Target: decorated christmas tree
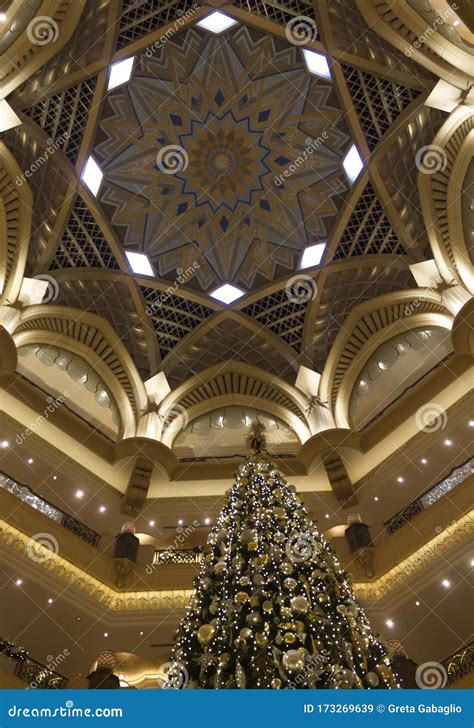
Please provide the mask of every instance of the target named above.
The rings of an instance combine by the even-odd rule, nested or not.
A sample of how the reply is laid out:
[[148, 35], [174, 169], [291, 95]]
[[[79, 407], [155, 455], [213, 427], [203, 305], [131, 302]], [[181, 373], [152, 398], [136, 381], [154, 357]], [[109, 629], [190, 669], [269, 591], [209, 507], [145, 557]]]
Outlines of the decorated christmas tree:
[[380, 642], [374, 636], [364, 613], [355, 600], [348, 576], [341, 568], [333, 551], [316, 530], [293, 486], [287, 484], [266, 449], [263, 427], [256, 422], [249, 437], [250, 456], [240, 467], [216, 526], [212, 530], [191, 601], [176, 634], [176, 640], [167, 687], [210, 688], [376, 688], [397, 687], [397, 681], [388, 666], [388, 659]]

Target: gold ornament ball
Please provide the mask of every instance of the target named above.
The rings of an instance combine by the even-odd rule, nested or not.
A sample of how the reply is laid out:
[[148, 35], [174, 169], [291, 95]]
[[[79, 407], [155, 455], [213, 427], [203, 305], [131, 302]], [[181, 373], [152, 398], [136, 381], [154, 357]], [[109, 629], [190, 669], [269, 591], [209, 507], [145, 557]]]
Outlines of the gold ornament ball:
[[292, 672], [299, 672], [303, 670], [305, 661], [304, 658], [298, 650], [289, 650], [283, 655], [282, 662], [283, 666], [287, 671]]
[[303, 622], [299, 620], [298, 620], [294, 622], [296, 623], [295, 624], [297, 632], [304, 632], [305, 628], [305, 626]]
[[250, 606], [253, 608], [255, 608], [259, 606], [260, 604], [260, 598], [257, 596], [252, 596], [250, 599]]
[[271, 688], [274, 689], [280, 689], [282, 684], [281, 680], [277, 678], [274, 678], [271, 682]]
[[219, 663], [220, 667], [226, 669], [230, 666], [231, 662], [231, 655], [228, 653], [222, 653], [219, 658]]
[[256, 542], [249, 542], [247, 545], [248, 550], [252, 552], [254, 552], [258, 550], [258, 543]]
[[236, 601], [243, 604], [244, 603], [249, 600], [249, 594], [248, 596], [247, 592], [238, 592], [235, 597]]
[[239, 636], [245, 640], [249, 638], [252, 634], [252, 630], [250, 628], [246, 627], [244, 628], [242, 628], [239, 633]]
[[317, 597], [317, 601], [321, 604], [325, 604], [329, 602], [329, 597], [324, 593], [319, 593]]
[[292, 632], [286, 632], [283, 637], [283, 641], [287, 644], [294, 644], [296, 641], [296, 637], [294, 633]]
[[283, 494], [280, 488], [275, 488], [272, 493], [273, 497], [278, 501], [281, 501], [283, 497]]
[[284, 580], [283, 584], [286, 589], [290, 590], [294, 589], [297, 585], [296, 579], [289, 577]]
[[296, 596], [291, 599], [291, 607], [294, 612], [306, 613], [309, 609], [309, 603], [307, 599], [303, 596]]
[[255, 641], [256, 643], [259, 648], [263, 648], [267, 646], [268, 644], [268, 640], [267, 636], [263, 633], [257, 633], [255, 637]]
[[212, 624], [204, 624], [198, 629], [197, 633], [197, 637], [199, 642], [202, 646], [207, 645], [211, 641], [214, 636], [216, 632], [216, 627]]
[[282, 520], [286, 518], [286, 513], [284, 509], [280, 507], [276, 507], [273, 511], [274, 515], [280, 520]]
[[262, 605], [263, 610], [266, 612], [272, 612], [273, 610], [273, 602], [269, 600], [265, 600]]
[[284, 574], [288, 575], [292, 573], [293, 571], [293, 567], [291, 563], [285, 561], [281, 563], [280, 569]]

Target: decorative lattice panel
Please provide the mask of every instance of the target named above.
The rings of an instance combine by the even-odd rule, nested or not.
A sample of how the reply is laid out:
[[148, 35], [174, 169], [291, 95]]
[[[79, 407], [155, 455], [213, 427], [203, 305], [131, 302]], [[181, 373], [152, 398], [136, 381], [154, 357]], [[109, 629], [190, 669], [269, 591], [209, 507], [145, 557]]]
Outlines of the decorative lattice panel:
[[367, 267], [337, 271], [329, 276], [324, 286], [313, 331], [314, 358], [313, 363], [315, 369], [321, 373], [332, 345], [344, 321], [354, 307], [366, 301], [387, 293], [412, 287], [415, 283], [408, 267], [398, 262], [383, 269], [375, 267]]
[[[237, 0], [234, 4], [252, 14], [260, 16], [279, 24], [285, 26], [296, 17], [308, 18], [314, 21], [314, 26], [311, 26], [310, 31], [317, 29], [313, 3], [309, 0]], [[317, 32], [311, 32], [311, 39], [317, 39]]]
[[212, 309], [200, 304], [183, 298], [150, 288], [143, 287], [141, 288], [145, 301], [147, 314], [151, 320], [156, 334], [158, 347], [163, 358], [188, 334], [198, 326], [213, 313]]
[[404, 54], [393, 47], [375, 32], [369, 28], [357, 7], [355, 0], [333, 0], [326, 5], [331, 24], [331, 28], [337, 47], [341, 50], [371, 61], [377, 62], [387, 69], [387, 71], [396, 70], [415, 74], [417, 79], [426, 78], [431, 78], [429, 72], [408, 59]]
[[388, 80], [346, 65], [341, 65], [354, 106], [356, 109], [370, 149], [373, 150], [379, 141], [399, 114], [421, 93]]
[[193, 375], [211, 366], [231, 359], [241, 361], [247, 364], [258, 367], [277, 376], [294, 381], [295, 375], [295, 369], [282, 355], [278, 350], [270, 347], [266, 341], [235, 320], [224, 319], [219, 325], [209, 330], [177, 358], [171, 357], [169, 363], [165, 362], [164, 370], [171, 385], [175, 387]]
[[62, 83], [73, 73], [77, 72], [85, 76], [85, 69], [101, 59], [104, 45], [107, 35], [110, 0], [88, 0], [79, 20], [78, 24], [70, 39], [63, 48], [16, 90], [12, 97], [16, 106], [30, 106], [43, 96], [47, 95], [53, 84], [57, 86]]
[[64, 152], [72, 163], [76, 162], [92, 102], [97, 81], [97, 77], [93, 77], [80, 83], [76, 86], [65, 90], [49, 98], [44, 98], [27, 113], [38, 125], [42, 127], [52, 140], [57, 140], [59, 148]]
[[393, 230], [373, 189], [372, 185], [368, 183], [361, 195], [342, 235], [334, 254], [334, 259], [341, 259], [353, 256], [369, 254], [404, 254], [405, 250]]
[[182, 21], [177, 24], [176, 31], [181, 27], [183, 18], [186, 13], [192, 13], [196, 5], [195, 0], [170, 0], [158, 3], [154, 0], [124, 0], [117, 43], [117, 48], [121, 48], [135, 40], [149, 33], [174, 21]]
[[307, 305], [307, 301], [300, 302], [290, 300], [286, 289], [283, 289], [248, 306], [241, 312], [257, 320], [258, 323], [269, 328], [289, 344], [296, 350], [299, 351]]
[[148, 347], [144, 328], [134, 303], [129, 287], [126, 283], [105, 278], [100, 280], [74, 280], [61, 282], [58, 296], [54, 303], [82, 310], [86, 310], [102, 317], [111, 324], [118, 336], [129, 352], [143, 379], [147, 379], [150, 375], [151, 368], [148, 353]]
[[82, 199], [78, 195], [76, 199], [64, 233], [57, 250], [51, 268], [83, 267], [121, 269], [108, 243], [102, 233], [92, 214]]

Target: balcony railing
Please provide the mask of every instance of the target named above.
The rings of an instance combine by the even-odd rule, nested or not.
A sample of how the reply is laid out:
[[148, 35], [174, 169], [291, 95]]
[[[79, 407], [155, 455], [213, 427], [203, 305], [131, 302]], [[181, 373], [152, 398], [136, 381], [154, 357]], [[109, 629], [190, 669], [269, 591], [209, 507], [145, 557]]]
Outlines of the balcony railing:
[[448, 676], [448, 686], [469, 674], [474, 670], [474, 642], [471, 642], [442, 662]]
[[27, 486], [17, 482], [2, 472], [0, 472], [0, 487], [6, 490], [28, 505], [62, 526], [80, 538], [93, 546], [97, 546], [100, 539], [100, 535], [77, 519], [69, 514], [59, 509], [35, 493]]
[[197, 548], [185, 549], [163, 549], [155, 551], [153, 563], [154, 565], [165, 564], [183, 564], [200, 563], [202, 556], [202, 547], [195, 547]]
[[455, 467], [450, 474], [427, 491], [420, 497], [413, 501], [384, 524], [389, 534], [391, 535], [401, 528], [419, 514], [428, 508], [474, 473], [474, 458], [471, 458], [460, 466]]
[[66, 687], [68, 682], [66, 678], [49, 667], [42, 664], [31, 658], [24, 649], [16, 646], [14, 644], [0, 638], [0, 665], [7, 673], [11, 674], [26, 683], [30, 688], [45, 689], [62, 689]]

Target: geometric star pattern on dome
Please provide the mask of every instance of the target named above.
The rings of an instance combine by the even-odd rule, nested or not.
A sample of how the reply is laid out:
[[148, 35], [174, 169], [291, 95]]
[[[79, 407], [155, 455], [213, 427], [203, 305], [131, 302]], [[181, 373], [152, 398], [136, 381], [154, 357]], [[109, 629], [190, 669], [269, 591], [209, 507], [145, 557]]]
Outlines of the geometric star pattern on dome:
[[[218, 37], [190, 28], [167, 45], [165, 52], [136, 65], [132, 80], [111, 92], [107, 96], [93, 153], [105, 174], [99, 200], [124, 246], [145, 251], [161, 278], [175, 278], [177, 268], [184, 268], [194, 259], [200, 260], [191, 285], [207, 292], [219, 282], [232, 282], [248, 290], [296, 269], [304, 246], [327, 239], [349, 189], [340, 163], [351, 139], [334, 89], [330, 81], [312, 76], [305, 70], [300, 49], [243, 26]], [[157, 153], [172, 147], [179, 148], [183, 160], [172, 175], [157, 162]], [[298, 167], [289, 174], [285, 173], [297, 159]]]

